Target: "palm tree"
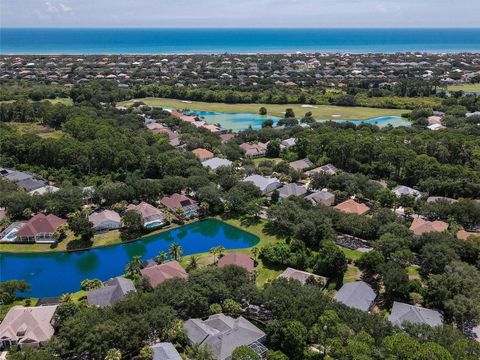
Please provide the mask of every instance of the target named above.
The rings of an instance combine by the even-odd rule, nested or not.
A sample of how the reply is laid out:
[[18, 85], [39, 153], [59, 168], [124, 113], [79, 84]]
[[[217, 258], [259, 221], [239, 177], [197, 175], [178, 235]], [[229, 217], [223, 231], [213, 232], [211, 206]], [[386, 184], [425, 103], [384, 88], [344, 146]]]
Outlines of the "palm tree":
[[210, 252], [213, 256], [213, 264], [217, 263], [216, 262], [216, 257], [218, 253], [218, 248], [216, 247], [212, 247], [210, 250]]
[[73, 302], [73, 298], [71, 294], [67, 293], [63, 294], [62, 294], [60, 298], [60, 302], [63, 303], [71, 303]]
[[193, 344], [192, 346], [188, 347], [187, 351], [187, 355], [189, 359], [202, 360], [214, 360], [215, 358], [210, 347], [208, 347], [204, 345], [203, 346], [199, 344]]
[[156, 257], [155, 255], [154, 261], [158, 264], [161, 264], [167, 260], [168, 258], [168, 254], [164, 251], [159, 251], [159, 252]]
[[174, 242], [170, 247], [168, 251], [171, 256], [176, 260], [178, 261], [183, 253], [183, 249], [182, 248], [179, 244]]
[[225, 251], [225, 248], [222, 246], [218, 246], [217, 249], [218, 255], [221, 256], [222, 256]]
[[188, 266], [188, 269], [193, 270], [198, 268], [198, 256], [194, 255], [193, 254], [190, 258]]
[[255, 263], [257, 260], [257, 258], [259, 251], [257, 247], [253, 247], [251, 250], [251, 252], [254, 257]]
[[142, 267], [143, 263], [140, 256], [134, 256], [130, 262], [126, 265], [125, 270], [126, 276], [131, 279], [134, 279], [139, 277], [140, 275], [140, 271]]
[[121, 360], [122, 355], [121, 354], [120, 350], [116, 349], [117, 348], [113, 348], [108, 350], [106, 355], [105, 360]]

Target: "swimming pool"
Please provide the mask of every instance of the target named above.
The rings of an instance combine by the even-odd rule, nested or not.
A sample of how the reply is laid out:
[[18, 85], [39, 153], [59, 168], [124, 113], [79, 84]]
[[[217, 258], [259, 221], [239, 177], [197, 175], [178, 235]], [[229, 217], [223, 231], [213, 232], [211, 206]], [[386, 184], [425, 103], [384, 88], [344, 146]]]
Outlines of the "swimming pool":
[[145, 226], [144, 227], [149, 229], [153, 228], [158, 227], [164, 224], [164, 221], [152, 221], [152, 222], [145, 224]]
[[32, 254], [12, 254], [4, 253], [0, 254], [0, 282], [13, 279], [24, 280], [31, 284], [31, 297], [43, 297], [58, 296], [64, 293], [79, 291], [81, 280], [98, 278], [103, 281], [122, 274], [125, 266], [133, 256], [140, 256], [144, 259], [150, 259], [156, 256], [159, 251], [167, 251], [173, 242], [177, 242], [182, 247], [184, 255], [207, 252], [213, 247], [222, 245], [225, 249], [236, 249], [252, 247], [258, 243], [259, 239], [254, 235], [215, 219], [209, 219], [200, 221], [147, 237], [136, 242], [121, 244], [78, 252], [63, 252]]

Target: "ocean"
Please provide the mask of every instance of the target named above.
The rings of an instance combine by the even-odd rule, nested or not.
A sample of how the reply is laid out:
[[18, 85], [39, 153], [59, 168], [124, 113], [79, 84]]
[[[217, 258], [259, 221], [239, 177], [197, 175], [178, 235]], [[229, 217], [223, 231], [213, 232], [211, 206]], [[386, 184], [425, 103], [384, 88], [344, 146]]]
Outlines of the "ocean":
[[380, 52], [386, 53], [405, 52], [480, 52], [480, 28], [474, 29], [129, 29], [103, 29], [85, 28], [55, 29], [0, 28], [0, 54], [161, 54], [184, 53], [283, 53], [306, 52], [349, 52], [353, 53]]

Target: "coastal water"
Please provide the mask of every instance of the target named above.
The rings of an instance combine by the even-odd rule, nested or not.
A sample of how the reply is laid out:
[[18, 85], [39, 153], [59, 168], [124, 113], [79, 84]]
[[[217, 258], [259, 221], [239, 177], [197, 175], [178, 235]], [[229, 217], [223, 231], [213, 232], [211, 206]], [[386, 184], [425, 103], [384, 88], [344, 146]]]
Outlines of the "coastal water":
[[2, 28], [0, 32], [0, 54], [157, 54], [180, 53], [276, 53], [301, 51], [306, 52], [384, 52], [388, 53], [409, 51], [430, 52], [471, 52], [480, 51], [480, 28], [474, 29], [110, 29], [96, 29], [92, 28], [76, 29], [48, 29]]
[[124, 273], [124, 268], [133, 256], [141, 256], [144, 260], [151, 259], [157, 255], [159, 251], [166, 251], [173, 242], [177, 242], [182, 247], [184, 255], [207, 252], [213, 247], [222, 245], [225, 249], [235, 249], [252, 247], [258, 243], [259, 239], [254, 235], [215, 219], [210, 219], [189, 224], [169, 231], [160, 233], [132, 243], [121, 244], [79, 252], [62, 252], [27, 254], [14, 254], [4, 253], [0, 254], [0, 282], [14, 279], [27, 281], [31, 286], [31, 297], [49, 297], [77, 291], [80, 289], [80, 282], [85, 279], [99, 279], [104, 281]]

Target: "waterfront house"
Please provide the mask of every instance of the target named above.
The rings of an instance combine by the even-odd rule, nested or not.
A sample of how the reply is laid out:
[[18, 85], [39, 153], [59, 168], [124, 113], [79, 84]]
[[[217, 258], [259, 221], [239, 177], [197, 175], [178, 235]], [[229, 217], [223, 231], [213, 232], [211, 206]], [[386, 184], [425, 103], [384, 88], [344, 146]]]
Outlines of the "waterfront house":
[[267, 144], [260, 142], [256, 143], [242, 143], [239, 148], [242, 148], [244, 152], [246, 157], [258, 157], [265, 156], [267, 148]]
[[409, 323], [419, 325], [425, 324], [433, 327], [436, 326], [441, 326], [443, 323], [443, 317], [441, 313], [437, 311], [408, 304], [394, 301], [392, 309], [391, 314], [388, 319], [395, 325], [400, 326], [405, 323]]
[[154, 288], [161, 284], [166, 280], [174, 278], [187, 279], [188, 275], [184, 268], [177, 262], [177, 261], [173, 260], [165, 263], [144, 268], [141, 271], [142, 276], [144, 276], [152, 288]]
[[431, 221], [425, 220], [417, 216], [413, 221], [410, 227], [410, 229], [415, 235], [420, 236], [426, 233], [433, 232], [442, 232], [447, 230], [449, 225], [442, 221]]
[[369, 212], [370, 208], [366, 205], [361, 203], [359, 203], [352, 199], [349, 199], [335, 206], [334, 208], [342, 212], [352, 214], [363, 215]]
[[33, 307], [15, 306], [10, 309], [3, 320], [0, 325], [0, 350], [8, 350], [13, 345], [18, 345], [21, 347], [38, 347], [43, 343], [49, 341], [54, 334], [54, 329], [52, 325], [52, 320], [58, 305], [52, 306], [43, 306]]
[[236, 319], [222, 314], [214, 314], [205, 320], [197, 319], [190, 319], [185, 322], [183, 327], [188, 338], [189, 344], [196, 344], [209, 347], [212, 351], [216, 360], [227, 360], [231, 359], [232, 352], [239, 346], [248, 346], [254, 350], [262, 359], [265, 355], [268, 349], [262, 344], [266, 339], [266, 334], [250, 322], [241, 316]]
[[310, 200], [313, 205], [317, 205], [332, 206], [335, 201], [335, 195], [325, 190], [321, 190], [323, 191], [318, 191], [311, 194], [305, 197], [306, 199]]
[[282, 185], [278, 179], [274, 177], [266, 177], [256, 174], [247, 177], [242, 181], [247, 182], [251, 182], [264, 194], [270, 193], [271, 192], [278, 188]]
[[128, 292], [136, 292], [135, 286], [131, 280], [126, 278], [121, 277], [117, 277], [106, 281], [102, 287], [87, 292], [87, 300], [90, 305], [95, 305], [101, 307], [111, 306], [117, 302], [123, 300]]
[[392, 191], [398, 198], [402, 196], [411, 196], [417, 198], [421, 196], [421, 194], [419, 191], [409, 187], [402, 185], [398, 185], [400, 186], [395, 187]]
[[121, 228], [122, 224], [120, 215], [116, 212], [111, 210], [106, 209], [101, 211], [90, 214], [88, 218], [93, 225], [93, 231], [97, 232], [102, 231], [112, 230]]
[[227, 167], [232, 165], [232, 162], [229, 160], [216, 157], [214, 157], [212, 158], [202, 162], [202, 164], [203, 166], [215, 171], [217, 169], [222, 166], [227, 166]]
[[330, 175], [335, 175], [338, 171], [338, 170], [334, 165], [330, 164], [326, 164], [326, 165], [321, 166], [306, 172], [305, 171], [305, 175], [309, 177], [313, 177], [316, 174], [320, 173], [324, 173]]
[[197, 149], [192, 150], [192, 153], [202, 162], [206, 160], [212, 159], [214, 156], [215, 155], [211, 152], [205, 149], [201, 148], [197, 148]]
[[334, 301], [335, 300], [351, 308], [357, 309], [363, 311], [368, 312], [372, 306], [377, 296], [373, 289], [366, 282], [360, 281], [344, 284], [334, 297]]
[[285, 271], [278, 276], [280, 278], [293, 279], [298, 281], [304, 285], [306, 284], [309, 278], [313, 279], [318, 283], [322, 282], [323, 285], [322, 288], [327, 284], [328, 280], [328, 278], [307, 272], [288, 267]]
[[160, 202], [171, 211], [176, 212], [180, 209], [182, 210], [184, 215], [188, 218], [193, 217], [199, 215], [200, 211], [200, 207], [198, 206], [197, 202], [186, 196], [182, 194], [175, 193], [170, 196], [166, 196], [162, 198]]
[[312, 166], [314, 164], [307, 158], [303, 159], [302, 159], [291, 162], [289, 164], [290, 167], [295, 170], [304, 170]]
[[162, 342], [164, 343], [157, 343], [149, 347], [153, 350], [153, 355], [152, 360], [182, 360], [182, 358], [178, 352], [175, 348], [172, 343], [166, 342]]
[[145, 202], [141, 202], [140, 204], [136, 205], [131, 204], [127, 206], [127, 210], [132, 210], [137, 212], [141, 215], [144, 222], [144, 227], [148, 228], [151, 227], [156, 227], [164, 224], [166, 220], [165, 221], [165, 216], [163, 212], [157, 208]]
[[220, 269], [228, 265], [235, 265], [241, 267], [245, 269], [249, 272], [252, 272], [254, 268], [254, 260], [249, 256], [245, 254], [239, 253], [230, 253], [221, 257], [218, 261], [217, 265]]
[[39, 213], [23, 224], [23, 226], [17, 231], [16, 236], [16, 241], [23, 242], [50, 243], [54, 243], [58, 240], [55, 236], [55, 232], [59, 226], [67, 223], [67, 221], [52, 214], [46, 216], [40, 213]]
[[291, 183], [284, 185], [278, 189], [279, 193], [279, 199], [282, 200], [291, 196], [302, 196], [306, 194], [307, 192], [307, 188], [305, 185], [301, 185], [294, 183]]

